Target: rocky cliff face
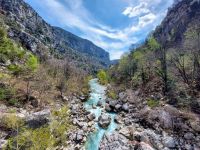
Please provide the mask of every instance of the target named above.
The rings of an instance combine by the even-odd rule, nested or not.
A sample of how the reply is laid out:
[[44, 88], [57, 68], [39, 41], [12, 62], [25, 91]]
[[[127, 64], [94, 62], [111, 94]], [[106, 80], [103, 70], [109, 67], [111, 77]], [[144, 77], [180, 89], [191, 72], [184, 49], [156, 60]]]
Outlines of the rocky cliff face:
[[188, 27], [193, 25], [198, 26], [200, 25], [200, 1], [198, 0], [179, 0], [172, 6], [174, 7], [170, 8], [167, 14], [167, 15], [160, 26], [155, 30], [154, 35], [160, 42], [162, 38], [166, 43], [167, 41], [168, 45], [178, 47], [176, 46], [181, 46], [183, 41], [184, 41], [184, 34]]
[[97, 68], [106, 67], [110, 64], [109, 55], [105, 50], [101, 49], [103, 48], [98, 47], [91, 42], [74, 35], [71, 33], [57, 27], [53, 27], [47, 23], [27, 4], [22, 0], [0, 0], [0, 10], [1, 16], [5, 21], [9, 28], [8, 31], [10, 37], [20, 42], [24, 46], [28, 49], [35, 53], [42, 52], [41, 45], [52, 52], [55, 52], [62, 55], [66, 57], [70, 60], [76, 62], [78, 66], [85, 66], [84, 69], [88, 67]]

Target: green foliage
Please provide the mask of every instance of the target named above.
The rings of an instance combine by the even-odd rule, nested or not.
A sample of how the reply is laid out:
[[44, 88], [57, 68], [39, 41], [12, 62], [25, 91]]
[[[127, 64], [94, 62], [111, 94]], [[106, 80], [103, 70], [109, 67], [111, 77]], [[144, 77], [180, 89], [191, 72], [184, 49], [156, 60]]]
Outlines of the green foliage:
[[18, 100], [14, 98], [12, 98], [8, 100], [8, 104], [13, 106], [17, 106], [18, 102]]
[[89, 93], [89, 91], [90, 87], [88, 83], [93, 77], [92, 76], [88, 76], [84, 78], [83, 85], [81, 91], [84, 93], [82, 94], [88, 95]]
[[26, 62], [26, 66], [28, 70], [30, 70], [34, 72], [38, 67], [38, 61], [37, 57], [31, 54], [30, 54]]
[[67, 136], [66, 134], [69, 129], [71, 126], [69, 120], [69, 109], [66, 107], [64, 107], [59, 110], [54, 110], [52, 113], [52, 118], [50, 124], [41, 127], [36, 129], [31, 129], [24, 126], [23, 121], [19, 120], [19, 118], [16, 118], [16, 115], [9, 116], [9, 118], [4, 119], [5, 121], [5, 125], [10, 128], [16, 130], [14, 129], [19, 128], [18, 133], [16, 136], [10, 138], [7, 145], [6, 149], [17, 149], [17, 147], [21, 149], [34, 150], [38, 150], [55, 149], [56, 146], [66, 146]]
[[18, 76], [19, 75], [23, 72], [23, 69], [20, 65], [12, 64], [7, 67], [9, 71], [11, 71], [14, 75]]
[[[15, 90], [11, 88], [5, 87], [1, 87], [0, 90], [0, 101], [6, 101], [10, 104], [11, 104], [13, 100], [11, 102], [11, 99], [13, 99], [15, 95]], [[10, 100], [11, 103], [9, 103]]]
[[152, 99], [148, 99], [147, 101], [147, 105], [152, 108], [160, 106], [159, 105], [159, 101], [157, 100]]
[[136, 73], [137, 68], [137, 64], [135, 60], [127, 55], [124, 55], [120, 60], [120, 62], [118, 67], [118, 71], [122, 74], [124, 80], [125, 79], [131, 79], [134, 75], [135, 71]]
[[97, 75], [98, 78], [100, 83], [104, 85], [108, 84], [108, 79], [109, 81], [108, 75], [104, 70], [100, 70]]
[[33, 72], [37, 69], [38, 65], [38, 62], [37, 57], [34, 56], [34, 55], [27, 52], [13, 41], [7, 37], [7, 35], [6, 31], [2, 28], [0, 28], [0, 62], [5, 63], [8, 61], [12, 63], [8, 66], [8, 69], [15, 75], [19, 75], [23, 72], [26, 71], [27, 72], [33, 71]]
[[117, 99], [117, 95], [114, 90], [109, 90], [107, 94], [109, 98], [113, 99]]
[[158, 50], [160, 48], [160, 44], [158, 43], [154, 37], [150, 37], [148, 41], [148, 46], [150, 50], [155, 51], [153, 50]]
[[34, 130], [26, 128], [22, 128], [18, 136], [14, 137], [9, 139], [8, 144], [6, 148], [7, 149], [17, 149], [17, 147], [20, 147], [20, 149], [35, 150], [45, 150], [47, 148], [52, 148], [54, 143], [54, 141], [52, 137], [51, 136], [50, 128], [46, 127], [42, 127]]
[[24, 123], [23, 119], [22, 119], [18, 117], [14, 114], [10, 114], [12, 115], [7, 115], [2, 118], [1, 121], [1, 126], [2, 126], [9, 129], [16, 130], [18, 130], [16, 129], [24, 125]]

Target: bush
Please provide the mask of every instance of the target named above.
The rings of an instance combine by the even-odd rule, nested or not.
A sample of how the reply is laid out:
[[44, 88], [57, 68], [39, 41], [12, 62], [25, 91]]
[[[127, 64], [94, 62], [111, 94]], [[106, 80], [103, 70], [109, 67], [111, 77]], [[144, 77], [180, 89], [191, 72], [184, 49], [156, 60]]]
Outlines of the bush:
[[14, 75], [18, 76], [19, 75], [23, 72], [23, 68], [21, 66], [12, 64], [7, 67], [9, 71], [11, 71]]
[[36, 150], [55, 149], [55, 147], [60, 145], [65, 147], [67, 139], [67, 135], [66, 134], [69, 129], [71, 126], [69, 120], [69, 109], [66, 107], [64, 107], [59, 110], [54, 110], [51, 117], [52, 117], [50, 124], [43, 126], [39, 128], [35, 129], [26, 128], [23, 123], [15, 116], [17, 115], [12, 115], [3, 119], [5, 123], [4, 124], [5, 126], [15, 130], [16, 128], [20, 127], [16, 135], [15, 133], [14, 136], [9, 139], [6, 149], [17, 149], [17, 146], [21, 148], [19, 149]]
[[109, 98], [113, 99], [117, 99], [117, 93], [116, 95], [115, 91], [111, 90], [109, 90], [107, 94]]
[[8, 100], [8, 104], [13, 106], [17, 106], [18, 102], [18, 100], [14, 98], [12, 98]]
[[30, 54], [30, 56], [28, 58], [26, 62], [26, 66], [28, 70], [35, 71], [37, 69], [38, 65], [38, 61], [37, 57], [33, 56], [35, 55]]
[[24, 123], [23, 119], [22, 119], [18, 117], [14, 114], [9, 115], [3, 116], [3, 118], [1, 118], [0, 123], [1, 121], [1, 126], [15, 131], [15, 130], [19, 130], [17, 129], [25, 124]]
[[11, 88], [5, 87], [0, 87], [0, 98], [1, 102], [3, 100], [8, 100], [12, 98], [15, 94], [15, 90]]
[[104, 85], [108, 84], [108, 77], [107, 73], [103, 70], [100, 70], [97, 75], [98, 78], [100, 83]]
[[152, 99], [148, 99], [147, 101], [147, 105], [152, 108], [160, 106], [159, 105], [159, 101], [157, 100]]

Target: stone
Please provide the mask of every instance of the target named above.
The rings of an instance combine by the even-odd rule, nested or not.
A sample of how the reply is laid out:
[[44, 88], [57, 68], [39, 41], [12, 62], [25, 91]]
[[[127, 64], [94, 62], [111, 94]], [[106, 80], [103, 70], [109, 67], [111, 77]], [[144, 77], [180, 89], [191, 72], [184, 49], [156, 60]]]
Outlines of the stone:
[[37, 128], [42, 126], [46, 124], [51, 120], [49, 120], [50, 118], [50, 109], [44, 109], [44, 110], [37, 112], [31, 114], [27, 116], [25, 120], [26, 120], [27, 125], [31, 128]]
[[194, 121], [190, 123], [193, 130], [197, 132], [200, 132], [200, 122], [196, 121]]
[[148, 144], [143, 142], [140, 142], [138, 148], [138, 150], [156, 150]]
[[83, 95], [78, 98], [83, 102], [87, 101], [87, 97]]
[[121, 100], [125, 99], [127, 95], [126, 94], [125, 92], [120, 92], [119, 95], [119, 99]]
[[114, 109], [115, 107], [116, 104], [117, 106], [117, 101], [115, 100], [113, 100], [109, 102], [109, 106]]
[[126, 112], [129, 112], [129, 107], [127, 103], [126, 103], [122, 105], [122, 110]]
[[81, 130], [77, 132], [76, 137], [76, 142], [80, 143], [80, 141], [81, 143], [84, 137], [84, 134], [82, 130]]
[[119, 124], [122, 123], [121, 118], [119, 116], [115, 116], [114, 119], [115, 122]]
[[127, 127], [125, 127], [119, 130], [119, 133], [126, 137], [127, 139], [132, 140], [133, 140], [133, 134], [135, 130], [133, 127], [129, 126]]
[[96, 103], [98, 104], [96, 105], [101, 107], [103, 105], [101, 101], [99, 101]]
[[112, 109], [110, 108], [109, 104], [106, 103], [105, 105], [105, 109], [107, 112], [111, 112]]
[[4, 149], [2, 148], [6, 146], [8, 141], [6, 140], [0, 139], [0, 149]]
[[115, 105], [115, 109], [118, 113], [120, 111], [122, 106], [120, 104], [116, 104], [118, 105]]
[[90, 121], [94, 120], [96, 118], [95, 115], [96, 114], [90, 113], [87, 117], [89, 120]]
[[111, 121], [111, 117], [110, 116], [105, 114], [101, 114], [98, 119], [98, 125], [101, 127], [105, 129], [106, 128], [110, 125]]
[[176, 143], [173, 137], [167, 137], [169, 136], [165, 137], [164, 136], [163, 142], [164, 146], [170, 148], [175, 148], [176, 147]]
[[194, 137], [193, 133], [186, 133], [184, 136], [184, 137], [186, 140], [190, 140], [194, 139]]

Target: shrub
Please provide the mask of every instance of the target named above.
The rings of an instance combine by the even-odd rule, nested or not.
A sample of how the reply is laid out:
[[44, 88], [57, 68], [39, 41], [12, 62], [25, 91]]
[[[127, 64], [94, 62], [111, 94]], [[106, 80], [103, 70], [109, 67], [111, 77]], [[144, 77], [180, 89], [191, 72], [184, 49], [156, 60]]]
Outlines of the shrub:
[[12, 98], [15, 94], [15, 90], [11, 88], [5, 87], [0, 87], [0, 100], [8, 100]]
[[33, 71], [33, 72], [37, 69], [38, 65], [38, 61], [37, 57], [31, 54], [30, 54], [26, 62], [26, 65], [27, 69]]
[[159, 105], [159, 101], [157, 100], [152, 99], [148, 99], [147, 101], [147, 105], [152, 108], [160, 106]]
[[62, 146], [66, 145], [67, 138], [66, 134], [68, 130], [71, 126], [70, 127], [69, 116], [69, 109], [66, 107], [64, 107], [59, 110], [54, 110], [52, 113], [52, 121], [48, 125], [35, 129], [26, 128], [24, 125], [19, 122], [15, 115], [9, 116], [10, 117], [3, 120], [7, 123], [4, 124], [10, 128], [15, 129], [17, 124], [17, 127], [21, 127], [17, 135], [15, 133], [14, 137], [10, 138], [7, 145], [6, 149], [18, 149], [20, 146], [20, 149], [35, 150], [55, 149], [53, 148], [61, 144]]
[[15, 131], [19, 129], [19, 127], [23, 126], [24, 124], [24, 123], [23, 119], [22, 119], [18, 117], [14, 114], [9, 115], [3, 116], [3, 118], [1, 120], [1, 126], [5, 127], [6, 128], [11, 129]]
[[12, 64], [7, 67], [9, 71], [10, 71], [15, 75], [17, 76], [23, 72], [23, 68], [21, 66]]
[[8, 104], [13, 106], [17, 106], [18, 102], [18, 100], [14, 98], [12, 98], [8, 100]]
[[113, 99], [117, 99], [117, 93], [116, 95], [115, 91], [111, 90], [109, 90], [107, 94], [109, 98]]
[[100, 70], [97, 75], [98, 78], [100, 83], [104, 85], [108, 84], [108, 77], [107, 73], [103, 70]]

